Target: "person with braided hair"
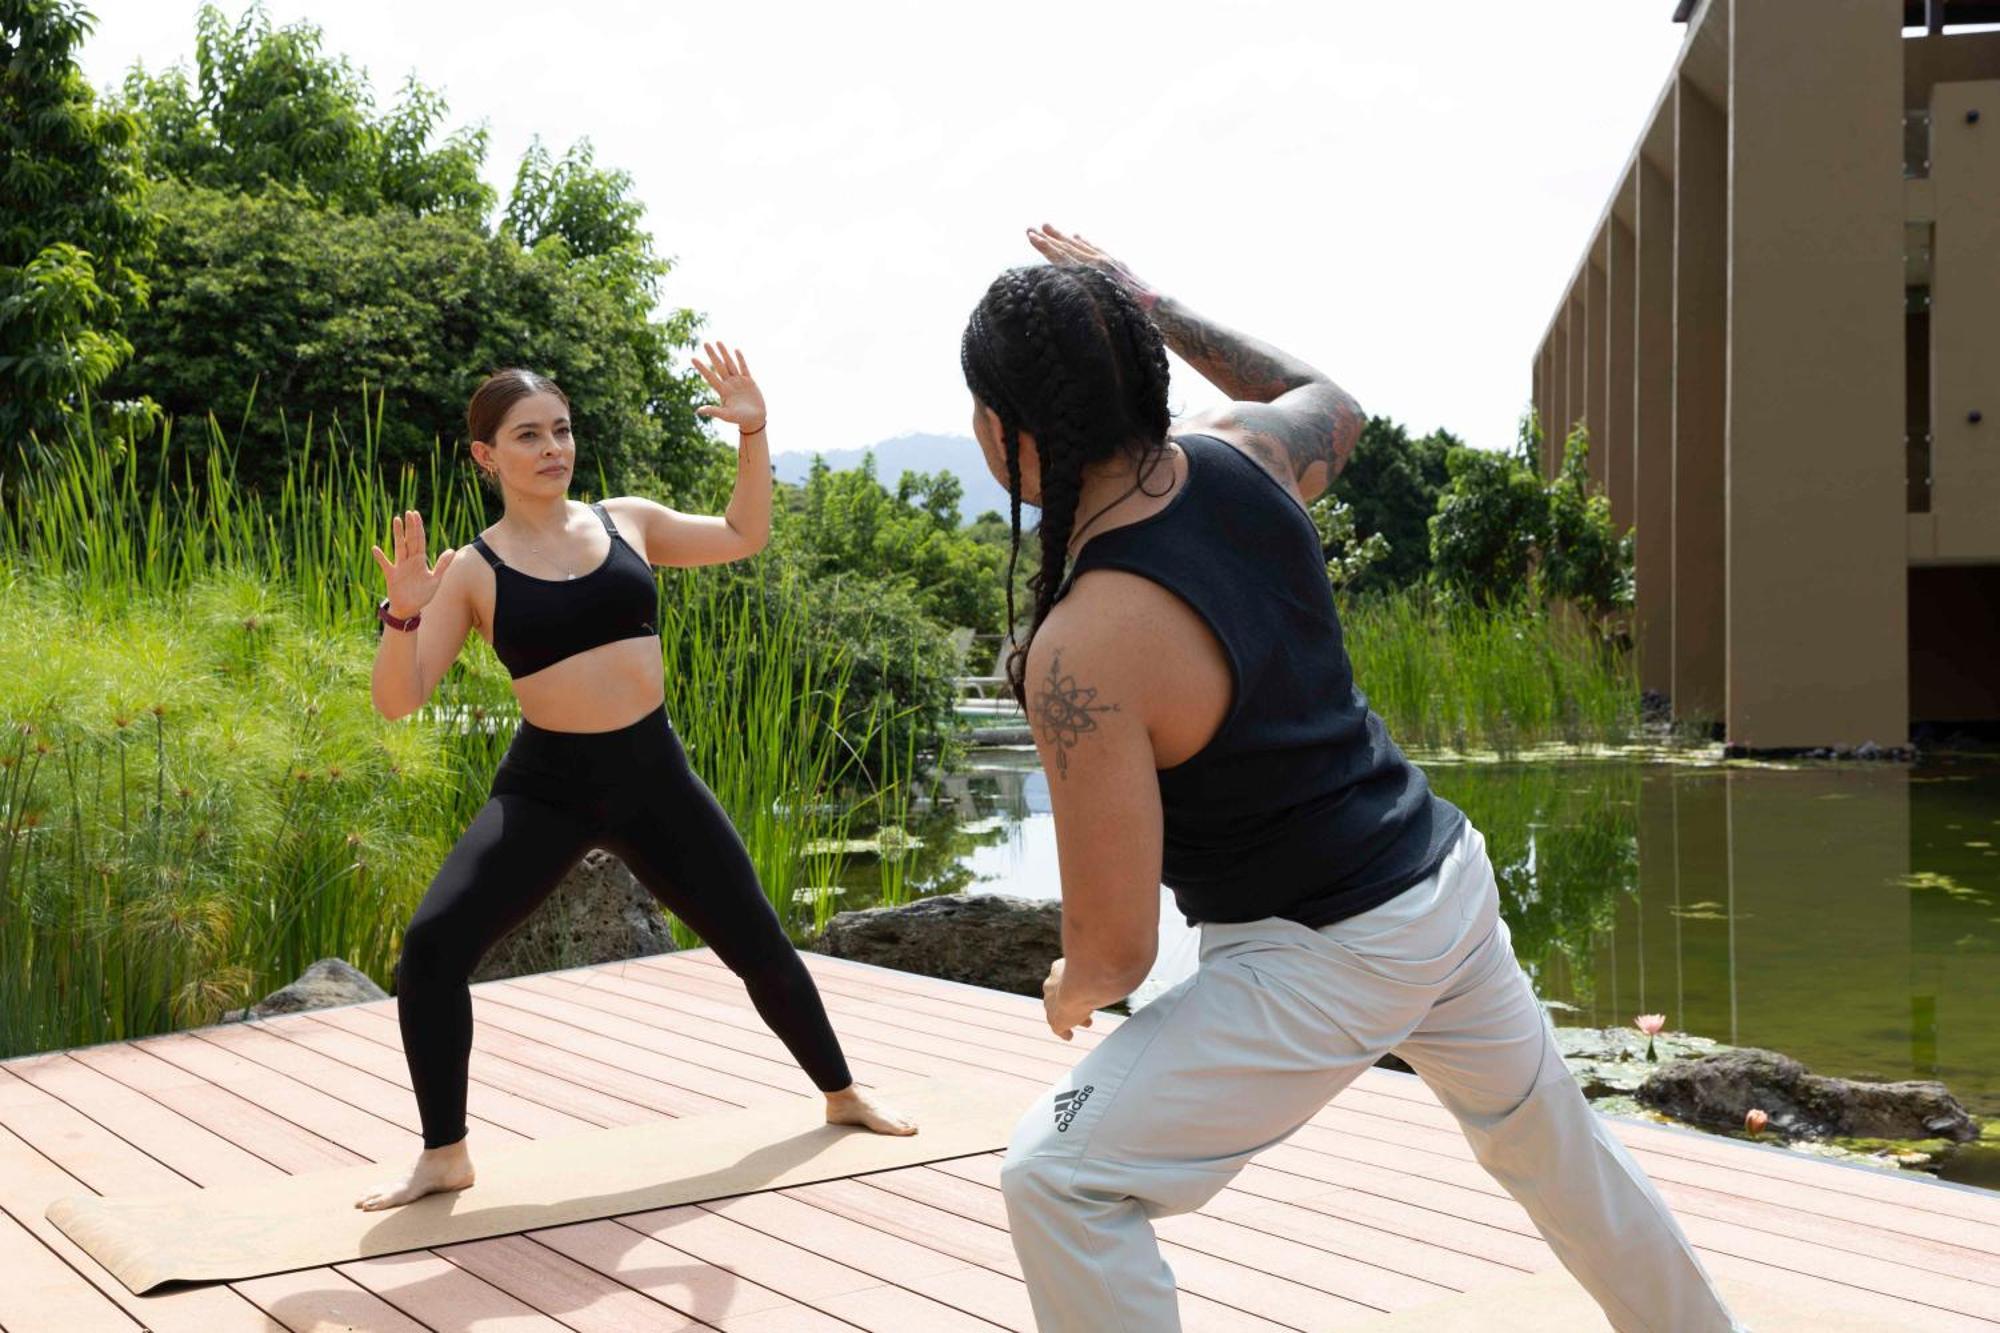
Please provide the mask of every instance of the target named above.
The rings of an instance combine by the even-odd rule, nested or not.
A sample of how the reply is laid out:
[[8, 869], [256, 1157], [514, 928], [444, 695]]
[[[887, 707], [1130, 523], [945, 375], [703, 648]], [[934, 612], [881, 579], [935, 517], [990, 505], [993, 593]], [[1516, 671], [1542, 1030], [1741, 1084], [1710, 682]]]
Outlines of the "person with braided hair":
[[[1034, 1104], [1016, 1127], [1001, 1177], [1010, 1226], [1039, 1326], [1046, 1330], [1177, 1330], [1176, 1282], [1159, 1250], [1150, 1219], [1200, 1208], [1259, 1151], [1287, 1137], [1387, 1051], [1397, 1052], [1456, 1116], [1480, 1163], [1511, 1193], [1619, 1331], [1739, 1330], [1667, 1206], [1579, 1090], [1512, 948], [1482, 836], [1396, 748], [1354, 681], [1309, 505], [1344, 465], [1364, 421], [1353, 399], [1316, 369], [1165, 299], [1087, 239], [1042, 226], [1027, 237], [1046, 262], [1001, 273], [976, 305], [960, 343], [981, 452], [1009, 493], [1016, 559], [1023, 503], [1038, 506], [1041, 561], [1025, 631], [1006, 666], [1048, 772], [1061, 872], [1063, 951], [1044, 984], [1047, 1021], [1063, 1039], [1138, 986], [1155, 958], [1161, 883], [1202, 936], [1197, 972], [1126, 1019]], [[1233, 401], [1177, 422], [1168, 415], [1168, 346]]]

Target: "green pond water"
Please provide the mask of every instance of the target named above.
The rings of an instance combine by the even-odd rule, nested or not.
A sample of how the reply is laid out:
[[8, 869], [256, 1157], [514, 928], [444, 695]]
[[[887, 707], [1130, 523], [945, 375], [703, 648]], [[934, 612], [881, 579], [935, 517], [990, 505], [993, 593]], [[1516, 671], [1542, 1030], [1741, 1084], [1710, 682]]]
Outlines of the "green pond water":
[[[1751, 765], [1597, 760], [1424, 764], [1437, 790], [1468, 813], [1488, 839], [1517, 956], [1561, 1024], [1624, 1025], [1639, 1013], [1665, 1013], [1669, 1028], [1791, 1054], [1819, 1073], [1874, 1080], [1939, 1078], [1976, 1114], [2000, 1117], [2000, 763], [1990, 759], [1896, 764]], [[897, 896], [968, 890], [1053, 898], [1060, 891], [1047, 786], [1031, 751], [986, 751], [944, 784], [908, 827], [917, 841], [885, 866], [866, 860], [849, 875], [842, 907], [879, 902], [885, 878]], [[1163, 912], [1160, 962], [1134, 1001], [1145, 1001], [1194, 967], [1194, 935], [1171, 910]], [[1952, 1177], [2000, 1186], [1993, 1163], [1968, 1161]]]

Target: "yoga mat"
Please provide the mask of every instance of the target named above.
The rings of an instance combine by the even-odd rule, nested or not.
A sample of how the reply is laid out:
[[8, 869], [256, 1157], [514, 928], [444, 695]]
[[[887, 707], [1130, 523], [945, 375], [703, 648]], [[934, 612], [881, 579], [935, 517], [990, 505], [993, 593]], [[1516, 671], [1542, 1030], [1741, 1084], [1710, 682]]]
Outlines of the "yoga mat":
[[[1588, 1293], [1566, 1271], [1559, 1268], [1516, 1281], [1455, 1295], [1427, 1305], [1338, 1325], [1341, 1333], [1539, 1333], [1609, 1333], [1612, 1327]], [[1757, 1333], [1908, 1333], [1910, 1324], [1846, 1312], [1836, 1305], [1802, 1299], [1789, 1290], [1773, 1290], [1734, 1279], [1716, 1279], [1716, 1285], [1737, 1321]]]
[[170, 1281], [235, 1280], [974, 1155], [1004, 1148], [1027, 1100], [1019, 1083], [993, 1084], [975, 1080], [933, 1080], [882, 1091], [883, 1099], [919, 1122], [920, 1134], [899, 1138], [827, 1125], [817, 1099], [613, 1128], [485, 1152], [472, 1145], [477, 1181], [469, 1190], [426, 1197], [397, 1209], [366, 1213], [352, 1206], [370, 1187], [396, 1176], [407, 1164], [399, 1161], [270, 1179], [259, 1183], [136, 1197], [68, 1196], [49, 1205], [46, 1217], [137, 1295]]

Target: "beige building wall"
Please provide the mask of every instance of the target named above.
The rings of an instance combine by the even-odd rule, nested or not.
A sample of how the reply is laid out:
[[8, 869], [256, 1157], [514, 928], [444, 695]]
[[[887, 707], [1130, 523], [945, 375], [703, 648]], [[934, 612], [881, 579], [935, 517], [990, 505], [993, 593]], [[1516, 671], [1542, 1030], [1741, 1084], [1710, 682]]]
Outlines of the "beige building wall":
[[1908, 716], [1905, 489], [1900, 444], [1903, 431], [1903, 239], [1900, 6], [1899, 0], [1739, 0], [1733, 10], [1728, 236], [1727, 507], [1727, 733], [1731, 743], [1757, 748], [1906, 743]]
[[1941, 563], [2000, 560], [2000, 79], [1937, 84], [1931, 94], [1931, 187], [1936, 215], [1931, 316], [1932, 446], [1931, 462], [1935, 557]]

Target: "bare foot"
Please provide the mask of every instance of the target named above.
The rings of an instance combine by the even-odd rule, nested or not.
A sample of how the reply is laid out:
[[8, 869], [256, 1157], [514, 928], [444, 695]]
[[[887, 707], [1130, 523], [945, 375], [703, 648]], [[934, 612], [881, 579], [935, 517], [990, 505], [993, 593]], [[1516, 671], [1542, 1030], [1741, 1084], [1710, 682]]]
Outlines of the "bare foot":
[[474, 1183], [474, 1174], [465, 1139], [442, 1147], [423, 1151], [409, 1174], [400, 1180], [377, 1188], [356, 1201], [355, 1207], [369, 1212], [399, 1206], [429, 1194], [465, 1189]]
[[841, 1091], [827, 1094], [827, 1123], [860, 1126], [875, 1133], [894, 1136], [908, 1136], [918, 1133], [918, 1125], [892, 1109], [878, 1103], [854, 1085]]

